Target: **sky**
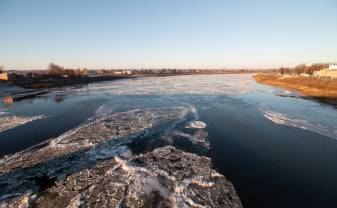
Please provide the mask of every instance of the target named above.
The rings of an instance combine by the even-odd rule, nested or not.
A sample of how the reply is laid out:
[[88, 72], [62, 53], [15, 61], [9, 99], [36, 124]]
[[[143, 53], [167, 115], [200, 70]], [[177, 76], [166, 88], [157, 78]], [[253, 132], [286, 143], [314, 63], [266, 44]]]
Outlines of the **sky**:
[[100, 0], [0, 0], [0, 64], [7, 69], [44, 69], [51, 62], [70, 68], [85, 67], [93, 69], [106, 68], [256, 68], [271, 68], [283, 66], [292, 66], [302, 63], [327, 62], [337, 62], [337, 0], [274, 0], [257, 0], [253, 1], [243, 0]]

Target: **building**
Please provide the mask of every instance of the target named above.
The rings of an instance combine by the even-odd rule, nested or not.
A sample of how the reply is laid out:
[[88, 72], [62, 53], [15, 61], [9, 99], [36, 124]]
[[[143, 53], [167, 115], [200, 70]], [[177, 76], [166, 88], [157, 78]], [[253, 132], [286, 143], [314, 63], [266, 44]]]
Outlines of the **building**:
[[121, 75], [123, 73], [120, 71], [113, 71], [112, 74], [115, 75]]
[[329, 70], [337, 70], [337, 64], [332, 64], [330, 65], [329, 66]]
[[123, 70], [122, 73], [123, 74], [131, 75], [133, 73], [129, 70]]
[[8, 81], [8, 74], [6, 72], [2, 72], [1, 74], [0, 72], [0, 81]]
[[330, 63], [329, 68], [326, 68], [319, 71], [315, 71], [314, 74], [314, 76], [323, 77], [330, 77], [337, 78], [337, 64], [331, 64]]

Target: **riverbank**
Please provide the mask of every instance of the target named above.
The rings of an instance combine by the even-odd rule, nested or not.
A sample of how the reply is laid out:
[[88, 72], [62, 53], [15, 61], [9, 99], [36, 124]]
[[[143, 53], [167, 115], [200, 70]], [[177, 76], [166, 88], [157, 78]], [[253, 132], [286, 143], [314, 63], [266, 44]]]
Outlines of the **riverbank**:
[[284, 75], [266, 74], [257, 74], [252, 77], [259, 83], [285, 88], [285, 89], [292, 90], [296, 91], [303, 95], [308, 96], [315, 98], [332, 99], [337, 99], [337, 79], [323, 78], [313, 77], [291, 76]]
[[95, 77], [87, 77], [67, 78], [53, 78], [38, 80], [26, 80], [14, 81], [13, 83], [23, 88], [30, 89], [45, 89], [59, 87], [72, 85], [81, 84], [86, 84], [94, 82], [107, 81], [122, 79], [132, 78], [132, 76], [99, 76]]

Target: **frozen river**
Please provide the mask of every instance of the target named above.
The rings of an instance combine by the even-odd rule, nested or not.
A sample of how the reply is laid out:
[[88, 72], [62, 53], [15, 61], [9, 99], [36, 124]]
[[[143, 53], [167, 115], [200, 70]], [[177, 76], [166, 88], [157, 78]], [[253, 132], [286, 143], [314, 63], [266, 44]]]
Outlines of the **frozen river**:
[[17, 157], [28, 152], [32, 153], [40, 148], [57, 147], [64, 147], [68, 150], [71, 145], [88, 148], [113, 138], [116, 142], [99, 150], [96, 156], [104, 158], [106, 154], [119, 154], [120, 149], [113, 151], [118, 146], [135, 154], [151, 152], [154, 148], [170, 145], [182, 150], [211, 158], [216, 169], [232, 182], [241, 200], [244, 207], [337, 207], [337, 111], [335, 107], [304, 98], [295, 93], [272, 87], [256, 84], [250, 75], [205, 75], [141, 78], [96, 83], [75, 87], [68, 87], [10, 104], [2, 103], [0, 107], [0, 154], [3, 158], [1, 164], [6, 163], [6, 157]]

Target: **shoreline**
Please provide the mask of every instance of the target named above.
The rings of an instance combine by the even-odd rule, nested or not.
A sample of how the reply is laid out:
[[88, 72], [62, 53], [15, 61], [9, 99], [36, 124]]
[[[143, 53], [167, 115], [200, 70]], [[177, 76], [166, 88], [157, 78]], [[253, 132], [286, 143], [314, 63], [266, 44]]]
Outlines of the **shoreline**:
[[296, 91], [302, 95], [317, 99], [337, 99], [337, 79], [324, 78], [312, 77], [290, 76], [285, 76], [273, 74], [254, 74], [253, 77], [257, 83], [280, 87], [284, 88], [284, 89]]
[[112, 81], [122, 79], [134, 78], [133, 77], [125, 76], [101, 76], [99, 77], [93, 77], [73, 78], [66, 79], [62, 78], [52, 78], [40, 80], [30, 80], [14, 81], [13, 84], [26, 89], [47, 89], [59, 87], [75, 85], [80, 84], [86, 84], [95, 82], [108, 81]]
[[209, 72], [205, 72], [193, 73], [157, 73], [159, 74], [153, 73], [135, 74], [124, 76], [111, 76], [111, 75], [91, 77], [78, 77], [68, 78], [52, 77], [45, 79], [28, 79], [12, 81], [8, 81], [8, 82], [25, 89], [49, 89], [58, 87], [69, 86], [80, 84], [86, 84], [95, 82], [110, 81], [125, 79], [145, 77], [164, 77], [171, 76], [194, 75], [202, 75], [225, 74], [250, 74], [254, 72]]

